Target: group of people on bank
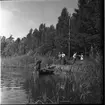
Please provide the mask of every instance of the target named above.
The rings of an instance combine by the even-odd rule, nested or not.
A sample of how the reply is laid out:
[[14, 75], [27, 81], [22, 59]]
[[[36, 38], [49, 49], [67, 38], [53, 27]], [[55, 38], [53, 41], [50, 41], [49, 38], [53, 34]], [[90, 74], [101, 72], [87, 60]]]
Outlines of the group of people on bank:
[[[61, 54], [60, 51], [58, 55], [60, 61], [62, 62], [60, 63], [65, 65], [66, 63], [67, 65], [66, 56], [63, 52]], [[80, 54], [82, 55], [77, 55], [77, 53], [76, 51], [73, 55], [73, 64], [74, 64], [77, 58], [77, 56], [79, 56], [81, 61], [82, 60], [85, 58], [83, 58], [83, 54], [82, 53]], [[41, 68], [41, 62], [43, 61], [39, 60], [36, 62], [36, 64], [35, 69], [40, 72]]]
[[[58, 55], [60, 61], [61, 60], [63, 63], [64, 65], [66, 62], [65, 57], [66, 55], [62, 52], [61, 54], [60, 51]], [[73, 55], [73, 60], [74, 64], [77, 58], [77, 56], [79, 57], [81, 61], [85, 58], [83, 58], [83, 53], [80, 54], [82, 55], [77, 55], [77, 52], [76, 51]]]

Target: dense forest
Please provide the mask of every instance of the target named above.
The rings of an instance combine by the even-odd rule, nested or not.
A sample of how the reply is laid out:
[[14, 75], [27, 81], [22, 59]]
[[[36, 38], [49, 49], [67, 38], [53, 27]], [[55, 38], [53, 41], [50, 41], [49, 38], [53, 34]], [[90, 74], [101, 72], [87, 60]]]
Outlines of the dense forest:
[[[68, 51], [69, 33], [69, 28], [70, 30], [70, 55], [73, 56], [71, 55], [75, 52], [82, 52], [86, 55], [89, 54], [90, 51], [92, 47], [93, 47], [95, 55], [96, 53], [101, 51], [102, 43], [101, 45], [101, 41], [100, 19], [100, 0], [78, 0], [78, 9], [75, 9], [74, 12], [70, 18], [70, 16], [68, 11], [66, 7], [63, 8], [61, 14], [58, 18], [58, 21], [55, 28], [52, 24], [50, 27], [47, 27], [45, 23], [40, 24], [39, 29], [30, 29], [28, 34], [24, 37], [22, 39], [18, 38], [15, 41], [12, 35], [11, 34], [9, 38], [7, 38], [4, 36], [1, 37], [1, 56], [5, 57], [10, 56], [18, 56], [27, 54], [31, 54], [32, 55], [37, 53], [43, 55], [49, 54], [53, 56], [60, 51], [62, 51], [67, 55], [68, 55]], [[70, 20], [70, 26], [69, 23], [69, 18]]]

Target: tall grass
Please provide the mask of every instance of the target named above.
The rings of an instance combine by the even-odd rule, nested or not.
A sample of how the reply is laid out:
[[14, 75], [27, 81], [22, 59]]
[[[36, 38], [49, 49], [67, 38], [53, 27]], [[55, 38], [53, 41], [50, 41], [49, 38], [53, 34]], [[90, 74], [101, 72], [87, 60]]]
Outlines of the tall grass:
[[38, 60], [42, 60], [42, 67], [46, 66], [46, 64], [50, 65], [54, 63], [55, 61], [54, 57], [41, 55], [36, 54], [38, 55], [30, 55], [26, 54], [28, 55], [15, 56], [11, 57], [1, 58], [1, 66], [4, 67], [34, 67], [35, 66], [35, 62]]
[[[39, 83], [37, 80], [36, 85], [33, 85], [34, 84], [36, 83], [32, 83], [30, 84], [34, 86], [33, 87], [32, 89], [30, 86], [31, 94], [33, 97], [33, 102], [37, 104], [40, 103], [45, 104], [49, 103], [58, 104], [62, 103], [77, 104], [95, 104], [102, 103], [103, 96], [102, 95], [102, 75], [101, 73], [102, 69], [101, 65], [97, 65], [97, 66], [92, 63], [88, 63], [90, 64], [84, 64], [84, 65], [79, 67], [78, 70], [72, 71], [73, 70], [69, 70], [71, 71], [66, 73], [66, 77], [62, 83], [62, 81], [54, 82], [52, 78], [52, 82], [47, 83], [45, 88], [44, 85]], [[36, 88], [37, 84], [37, 83], [44, 86], [43, 87], [43, 89], [45, 89], [41, 92], [40, 88]], [[49, 85], [54, 88], [49, 90], [50, 89], [46, 86]], [[39, 90], [39, 95], [35, 96], [36, 92], [38, 92]], [[41, 82], [44, 83], [44, 82], [45, 81]], [[38, 86], [41, 87], [43, 86]], [[49, 92], [50, 90], [50, 94]]]
[[19, 56], [7, 58], [1, 58], [1, 66], [4, 67], [27, 67], [33, 64], [34, 64], [34, 57], [27, 55], [21, 55], [23, 56]]

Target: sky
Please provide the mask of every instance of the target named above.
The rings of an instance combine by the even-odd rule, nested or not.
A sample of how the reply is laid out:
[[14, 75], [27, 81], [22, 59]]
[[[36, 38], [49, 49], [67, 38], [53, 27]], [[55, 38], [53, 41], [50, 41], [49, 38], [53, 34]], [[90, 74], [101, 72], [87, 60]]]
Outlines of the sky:
[[19, 37], [21, 38], [26, 36], [31, 28], [34, 30], [35, 28], [39, 29], [39, 25], [42, 23], [45, 23], [46, 25], [47, 26], [54, 25], [55, 27], [58, 21], [58, 18], [61, 14], [62, 9], [65, 7], [67, 8], [68, 12], [72, 14], [73, 13], [75, 8], [78, 8], [77, 4], [78, 2], [78, 0], [13, 0], [8, 0], [4, 1], [0, 1], [0, 36], [5, 36], [7, 39], [12, 34], [15, 39]]

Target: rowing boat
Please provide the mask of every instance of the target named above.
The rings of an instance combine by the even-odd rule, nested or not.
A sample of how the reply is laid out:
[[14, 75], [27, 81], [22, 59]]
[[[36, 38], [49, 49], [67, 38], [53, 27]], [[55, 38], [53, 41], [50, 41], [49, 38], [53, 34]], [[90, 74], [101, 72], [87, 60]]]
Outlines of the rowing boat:
[[46, 74], [44, 75], [49, 74], [53, 74], [54, 72], [54, 70], [55, 66], [51, 66], [53, 67], [43, 68], [39, 70], [39, 75], [43, 75]]

